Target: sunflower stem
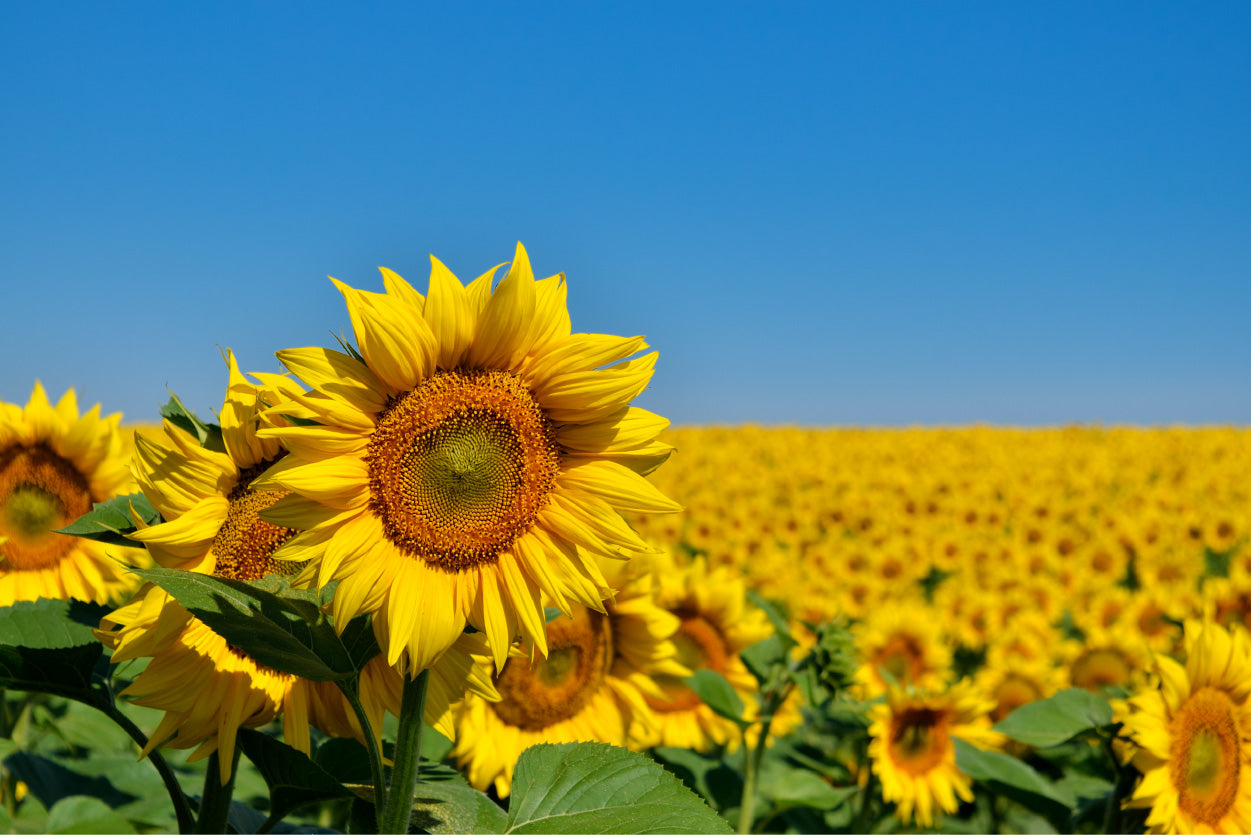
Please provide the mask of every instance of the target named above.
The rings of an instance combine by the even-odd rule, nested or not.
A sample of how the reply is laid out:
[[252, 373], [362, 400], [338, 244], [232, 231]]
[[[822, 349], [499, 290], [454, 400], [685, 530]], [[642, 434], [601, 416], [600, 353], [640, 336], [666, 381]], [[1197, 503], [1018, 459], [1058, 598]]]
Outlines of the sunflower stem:
[[1123, 800], [1132, 789], [1137, 778], [1136, 768], [1130, 765], [1122, 766], [1118, 759], [1112, 744], [1112, 738], [1105, 738], [1104, 746], [1112, 762], [1116, 779], [1113, 790], [1109, 795], [1106, 806], [1102, 831], [1106, 833], [1114, 833], [1122, 831], [1121, 813]]
[[429, 671], [425, 669], [414, 679], [405, 677], [391, 782], [383, 815], [379, 821], [381, 833], [404, 833], [408, 831], [414, 794], [418, 780], [422, 732]]
[[195, 831], [199, 833], [223, 833], [227, 831], [227, 825], [241, 749], [237, 744], [234, 749], [228, 781], [223, 785], [220, 778], [220, 757], [218, 751], [214, 751], [209, 757], [196, 827]]
[[375, 821], [381, 821], [387, 798], [386, 782], [382, 757], [377, 738], [359, 697], [359, 675], [349, 679], [335, 682], [351, 706], [361, 728], [367, 750], [374, 790], [374, 809]]
[[[192, 813], [186, 796], [174, 772], [159, 752], [154, 750], [148, 754], [148, 758], [157, 770], [171, 799], [176, 816], [180, 834], [195, 832], [196, 820]], [[142, 750], [148, 743], [148, 739], [141, 729], [114, 705], [110, 703], [107, 709], [101, 708], [103, 712], [119, 725]]]

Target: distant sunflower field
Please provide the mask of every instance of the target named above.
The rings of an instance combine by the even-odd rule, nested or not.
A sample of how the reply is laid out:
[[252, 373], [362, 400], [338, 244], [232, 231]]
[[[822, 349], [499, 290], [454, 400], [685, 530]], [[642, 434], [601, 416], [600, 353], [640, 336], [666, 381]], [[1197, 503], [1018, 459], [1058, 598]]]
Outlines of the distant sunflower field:
[[434, 258], [424, 293], [386, 268], [380, 294], [338, 283], [352, 337], [276, 353], [285, 373], [246, 373], [232, 352], [224, 352], [222, 407], [211, 417], [192, 413], [173, 395], [153, 423], [123, 428], [120, 416], [80, 409], [72, 389], [53, 401], [38, 382], [26, 404], [0, 403], [0, 825], [12, 832], [1251, 832], [1251, 431], [1236, 428], [852, 429], [669, 426], [667, 419], [631, 404], [652, 378], [658, 355], [640, 338], [574, 332], [563, 274], [537, 280], [521, 244], [511, 260], [465, 283]]

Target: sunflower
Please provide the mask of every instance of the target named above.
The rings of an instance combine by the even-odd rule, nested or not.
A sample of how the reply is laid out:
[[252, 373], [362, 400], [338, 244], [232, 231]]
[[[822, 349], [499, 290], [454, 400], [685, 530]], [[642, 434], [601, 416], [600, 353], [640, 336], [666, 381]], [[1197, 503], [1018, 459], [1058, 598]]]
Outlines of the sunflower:
[[651, 728], [656, 720], [648, 704], [665, 694], [656, 680], [690, 674], [678, 661], [672, 638], [679, 627], [676, 618], [655, 604], [652, 578], [643, 565], [605, 566], [618, 590], [603, 612], [576, 605], [570, 617], [558, 617], [547, 624], [548, 655], [540, 658], [531, 642], [523, 642], [523, 651], [509, 658], [495, 682], [501, 698], [495, 704], [469, 694], [460, 708], [454, 752], [470, 783], [483, 792], [492, 784], [501, 798], [509, 795], [516, 758], [529, 746], [543, 742], [599, 741], [625, 747], [639, 728]]
[[[275, 573], [290, 574], [291, 564], [273, 561], [271, 552], [295, 533], [260, 520], [257, 513], [280, 498], [279, 494], [258, 492], [248, 487], [251, 480], [285, 453], [277, 441], [257, 437], [258, 416], [268, 405], [300, 389], [292, 380], [270, 375], [266, 385], [256, 385], [240, 373], [232, 353], [227, 355], [229, 385], [221, 415], [224, 452], [203, 448], [195, 437], [166, 420], [164, 440], [149, 434], [136, 434], [133, 469], [140, 488], [165, 521], [136, 530], [130, 538], [143, 543], [160, 566], [233, 579], [254, 580]], [[166, 712], [142, 754], [166, 742], [177, 749], [198, 746], [192, 760], [220, 752], [222, 783], [228, 780], [237, 730], [269, 723], [287, 706], [286, 741], [308, 751], [307, 698], [293, 694], [296, 677], [259, 665], [193, 616], [157, 586], [147, 585], [127, 604], [103, 618], [98, 636], [112, 651], [113, 664], [145, 656], [152, 660], [124, 692], [138, 704]]]
[[1123, 726], [1139, 749], [1132, 762], [1145, 775], [1127, 806], [1151, 809], [1147, 821], [1149, 832], [1251, 832], [1251, 707], [1247, 704], [1251, 689], [1251, 643], [1245, 630], [1235, 627], [1231, 632], [1216, 624], [1188, 621], [1183, 632], [1188, 657], [1184, 667], [1167, 656], [1156, 656], [1159, 686], [1131, 698]]
[[1068, 686], [1081, 688], [1100, 693], [1104, 688], [1133, 689], [1145, 682], [1150, 663], [1151, 654], [1145, 639], [1130, 622], [1121, 620], [1106, 628], [1091, 626], [1086, 629], [1083, 640], [1066, 640], [1057, 646], [1058, 661], [1067, 669]]
[[314, 390], [283, 411], [300, 425], [263, 429], [260, 436], [282, 440], [292, 453], [255, 484], [259, 487], [291, 492], [261, 517], [303, 531], [275, 555], [281, 559], [310, 560], [317, 585], [340, 580], [334, 599], [335, 622], [345, 623], [358, 613], [374, 612], [374, 629], [389, 661], [413, 677], [456, 640], [468, 623], [486, 633], [497, 665], [503, 665], [514, 637], [523, 633], [541, 654], [547, 652], [543, 597], [568, 614], [575, 604], [602, 612], [611, 590], [594, 556], [626, 557], [651, 551], [618, 514], [680, 510], [644, 478], [671, 450], [655, 438], [668, 421], [628, 404], [650, 380], [657, 354], [627, 359], [646, 347], [642, 338], [570, 333], [563, 275], [535, 281], [524, 249], [519, 243], [509, 272], [492, 293], [493, 268], [466, 287], [434, 258], [427, 297], [384, 268], [385, 294], [366, 292], [335, 282], [345, 298], [357, 344], [349, 354], [317, 347], [279, 351], [279, 359]]
[[953, 739], [958, 738], [982, 748], [993, 748], [1002, 745], [1003, 736], [991, 730], [988, 715], [995, 703], [981, 695], [968, 680], [963, 680], [942, 693], [932, 694], [912, 688], [888, 687], [885, 701], [874, 705], [868, 714], [871, 719], [869, 753], [873, 770], [881, 781], [883, 800], [897, 803], [896, 814], [905, 823], [915, 818], [921, 826], [932, 827], [936, 809], [949, 814], [958, 809], [957, 797], [968, 802], [973, 799], [970, 778], [957, 768]]
[[[724, 566], [710, 567], [702, 556], [681, 564], [667, 552], [650, 558], [658, 582], [657, 603], [675, 616], [680, 624], [673, 639], [680, 662], [691, 670], [710, 669], [724, 676], [748, 706], [748, 718], [754, 718], [758, 685], [739, 657], [740, 651], [772, 634], [773, 630], [762, 610], [746, 604], [744, 582], [736, 570]], [[657, 720], [653, 728], [636, 728], [636, 743], [641, 747], [668, 746], [707, 751], [717, 745], [737, 746], [740, 736], [736, 724], [716, 714], [678, 676], [661, 676], [656, 679], [663, 692], [646, 696]], [[795, 700], [788, 700], [775, 718], [772, 733], [784, 734], [800, 722]]]
[[[933, 625], [942, 622], [937, 612], [918, 596], [911, 605], [884, 606], [870, 613], [865, 620], [853, 628], [858, 652], [862, 662], [855, 675], [856, 682], [863, 697], [870, 698], [884, 693], [890, 684], [880, 671], [885, 670], [897, 683], [927, 689], [940, 689], [951, 676], [952, 652]], [[931, 616], [920, 614], [928, 611], [933, 612]]]
[[143, 558], [140, 550], [111, 548], [97, 542], [55, 533], [92, 509], [93, 503], [102, 502], [129, 491], [133, 483], [127, 470], [119, 414], [101, 418], [99, 404], [80, 417], [74, 390], [70, 388], [53, 408], [41, 384], [37, 381], [26, 407], [0, 402], [0, 606], [40, 598], [73, 598], [100, 603], [118, 600], [138, 584], [110, 554], [132, 564]]

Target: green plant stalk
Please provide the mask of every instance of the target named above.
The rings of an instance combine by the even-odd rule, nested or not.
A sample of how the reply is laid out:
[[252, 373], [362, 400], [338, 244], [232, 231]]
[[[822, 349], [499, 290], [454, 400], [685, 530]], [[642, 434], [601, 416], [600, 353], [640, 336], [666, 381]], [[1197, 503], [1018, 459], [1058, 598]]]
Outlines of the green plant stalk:
[[415, 679], [405, 678], [394, 757], [394, 763], [386, 806], [379, 821], [379, 831], [385, 833], [404, 833], [408, 831], [414, 794], [419, 774], [421, 739], [429, 672], [426, 668]]
[[[191, 811], [188, 801], [176, 776], [159, 751], [149, 752], [148, 758], [157, 770], [171, 799], [178, 823], [179, 832], [185, 834], [195, 831], [196, 821]], [[110, 703], [107, 709], [96, 705], [128, 734], [141, 750], [148, 744], [148, 738], [127, 716], [119, 711], [114, 704]]]
[[213, 751], [208, 761], [196, 830], [199, 833], [222, 833], [226, 832], [234, 785], [238, 769], [241, 747], [236, 745], [234, 749], [229, 779], [224, 786], [220, 780], [220, 760], [218, 751]]
[[1132, 766], [1122, 766], [1117, 759], [1112, 743], [1112, 738], [1105, 738], [1104, 747], [1112, 762], [1116, 779], [1113, 789], [1108, 798], [1106, 806], [1102, 831], [1106, 833], [1116, 833], [1122, 831], [1121, 820], [1122, 802], [1132, 789], [1137, 778], [1136, 769]]
[[746, 727], [743, 732], [744, 740], [745, 764], [744, 781], [737, 830], [738, 835], [750, 834], [754, 822], [757, 779], [773, 716], [775, 706], [770, 704], [771, 711], [762, 717], [759, 736], [754, 746], [747, 746]]
[[351, 706], [361, 728], [365, 741], [373, 784], [375, 821], [380, 820], [387, 798], [387, 792], [382, 755], [371, 725], [359, 697], [359, 674], [349, 679], [335, 682]]

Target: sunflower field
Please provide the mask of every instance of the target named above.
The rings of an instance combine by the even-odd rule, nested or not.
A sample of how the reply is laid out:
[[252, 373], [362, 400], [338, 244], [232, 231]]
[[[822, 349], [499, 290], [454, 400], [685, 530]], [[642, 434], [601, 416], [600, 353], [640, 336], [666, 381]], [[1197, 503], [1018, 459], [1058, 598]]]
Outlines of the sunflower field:
[[250, 372], [225, 350], [221, 409], [197, 416], [173, 395], [152, 422], [130, 425], [35, 383], [28, 402], [0, 404], [0, 825], [11, 832], [1249, 832], [1251, 816], [1251, 432], [1241, 428], [877, 429], [682, 427], [631, 404], [651, 381], [658, 356], [643, 339], [573, 331], [563, 274], [537, 280], [521, 244], [510, 262], [465, 283], [434, 258], [425, 291], [383, 268], [383, 293], [334, 283], [347, 305], [337, 345], [278, 350], [285, 374]]

